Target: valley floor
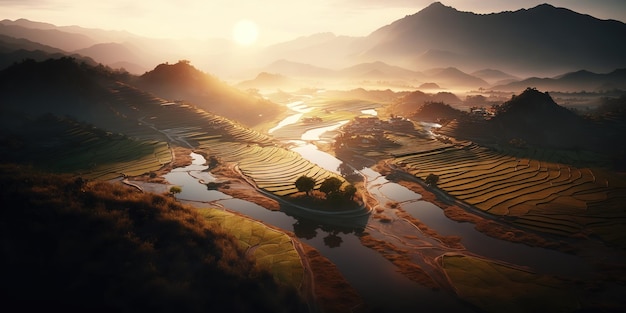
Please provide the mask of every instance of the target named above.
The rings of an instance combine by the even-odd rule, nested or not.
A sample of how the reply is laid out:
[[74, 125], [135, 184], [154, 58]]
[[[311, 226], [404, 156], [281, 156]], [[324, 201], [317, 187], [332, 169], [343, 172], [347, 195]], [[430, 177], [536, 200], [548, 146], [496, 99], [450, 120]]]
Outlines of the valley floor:
[[[463, 287], [443, 264], [443, 257], [464, 256], [474, 258], [478, 256], [465, 249], [459, 236], [443, 236], [392, 202], [384, 203], [370, 193], [367, 204], [373, 211], [364, 233], [360, 235], [362, 244], [373, 249], [395, 265], [400, 273], [419, 284], [435, 290], [443, 289], [460, 297], [471, 303], [479, 300], [468, 298], [463, 293]], [[582, 248], [566, 240], [558, 240], [508, 226], [490, 216], [478, 214], [438, 189], [426, 186], [422, 181], [407, 173], [394, 169], [384, 162], [379, 162], [374, 168], [389, 179], [421, 195], [421, 199], [439, 206], [449, 219], [473, 224], [477, 230], [497, 239], [537, 247], [552, 249], [568, 253], [580, 252]], [[284, 230], [292, 239], [310, 275], [309, 290], [304, 293], [314, 292], [312, 296], [323, 308], [324, 312], [342, 312], [349, 306], [365, 309], [364, 302], [337, 269], [335, 265], [315, 249], [305, 244], [290, 230]], [[249, 201], [269, 210], [280, 210], [280, 205], [276, 200], [266, 196], [240, 176], [232, 167], [222, 165], [211, 171], [216, 180], [220, 182], [218, 190], [235, 198]], [[191, 164], [191, 159], [185, 158], [192, 150], [177, 148], [175, 154], [176, 166], [159, 172], [158, 176], [152, 178], [145, 176], [134, 178], [131, 182], [140, 186], [148, 192], [166, 193], [171, 185], [162, 177], [171, 169]], [[613, 257], [616, 252], [601, 245], [585, 243], [584, 256], [592, 262], [592, 258], [604, 256]], [[567, 308], [581, 290], [575, 290], [564, 295], [559, 293], [557, 298], [562, 299], [552, 304], [552, 308]], [[487, 264], [503, 264], [514, 276], [530, 269], [492, 259], [480, 257]], [[605, 285], [604, 278], [609, 272], [599, 272], [595, 278], [586, 282], [578, 282], [584, 287]], [[598, 291], [585, 301], [584, 308], [603, 296], [603, 291]], [[539, 303], [554, 296], [554, 292], [544, 296], [530, 295]], [[555, 289], [566, 286], [570, 288], [570, 283], [558, 280], [552, 283]], [[613, 268], [617, 281], [624, 280], [624, 272]], [[213, 206], [213, 204], [183, 201], [201, 207]], [[459, 275], [478, 275], [465, 268]], [[502, 296], [496, 292], [492, 297], [498, 299]], [[531, 288], [536, 283], [528, 282], [527, 287]], [[450, 265], [456, 259], [447, 258]]]

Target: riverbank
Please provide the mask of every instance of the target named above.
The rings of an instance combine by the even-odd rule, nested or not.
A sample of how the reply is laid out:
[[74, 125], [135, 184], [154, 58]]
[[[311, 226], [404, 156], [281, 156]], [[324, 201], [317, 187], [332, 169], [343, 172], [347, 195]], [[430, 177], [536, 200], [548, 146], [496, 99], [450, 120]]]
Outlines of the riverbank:
[[[300, 241], [293, 232], [273, 226], [230, 209], [203, 202], [198, 204], [203, 207], [207, 206], [225, 210], [233, 214], [262, 223], [266, 227], [280, 231], [290, 237], [308, 276], [303, 284], [301, 292], [308, 299], [315, 302], [314, 312], [356, 312], [367, 311], [365, 303], [359, 294], [348, 282], [335, 265], [315, 248]], [[217, 190], [235, 198], [251, 202], [269, 210], [276, 211], [280, 209], [279, 202], [261, 193], [241, 177], [234, 169], [232, 164], [224, 163], [214, 168], [209, 172], [219, 181]], [[193, 151], [187, 148], [177, 147], [172, 149], [173, 157], [173, 162], [154, 172], [140, 176], [129, 178], [129, 183], [139, 186], [146, 192], [151, 192], [163, 194], [169, 192], [169, 187], [173, 185], [163, 177], [176, 168], [188, 166], [192, 164], [191, 152], [197, 153], [205, 157], [209, 156], [202, 151]], [[194, 206], [194, 201], [184, 201], [189, 205]]]
[[427, 186], [423, 181], [409, 174], [398, 169], [391, 168], [386, 162], [382, 161], [375, 166], [376, 171], [386, 176], [387, 179], [403, 186], [414, 192], [418, 193], [422, 196], [422, 200], [430, 202], [441, 208], [446, 216], [450, 219], [459, 222], [468, 222], [474, 224], [476, 229], [482, 233], [494, 238], [516, 243], [521, 243], [535, 247], [539, 247], [557, 250], [566, 253], [575, 253], [575, 248], [566, 242], [559, 240], [547, 240], [546, 236], [542, 236], [519, 229], [507, 226], [502, 223], [474, 213], [470, 213], [468, 208], [462, 208], [463, 204], [452, 198], [447, 196], [441, 191], [436, 188]]

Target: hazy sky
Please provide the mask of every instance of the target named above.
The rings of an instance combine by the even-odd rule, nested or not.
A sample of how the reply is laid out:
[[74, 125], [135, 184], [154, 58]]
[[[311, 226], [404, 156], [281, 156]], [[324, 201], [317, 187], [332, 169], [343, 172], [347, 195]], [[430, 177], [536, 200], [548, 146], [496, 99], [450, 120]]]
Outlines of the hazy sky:
[[[242, 19], [252, 21], [258, 28], [258, 44], [266, 44], [293, 39], [300, 36], [323, 32], [332, 32], [339, 35], [364, 36], [381, 27], [403, 17], [417, 12], [435, 1], [433, 0], [257, 0], [159, 0], [143, 1], [117, 0], [97, 1], [75, 0], [0, 0], [0, 19], [13, 19], [22, 18], [50, 23], [60, 26], [72, 25], [113, 30], [126, 30], [136, 34], [154, 37], [183, 37], [200, 38], [219, 37], [232, 38], [233, 26]], [[604, 19], [615, 19], [626, 23], [626, 0], [443, 0], [443, 4], [465, 12], [488, 13], [529, 8], [546, 2], [558, 7], [563, 7]]]

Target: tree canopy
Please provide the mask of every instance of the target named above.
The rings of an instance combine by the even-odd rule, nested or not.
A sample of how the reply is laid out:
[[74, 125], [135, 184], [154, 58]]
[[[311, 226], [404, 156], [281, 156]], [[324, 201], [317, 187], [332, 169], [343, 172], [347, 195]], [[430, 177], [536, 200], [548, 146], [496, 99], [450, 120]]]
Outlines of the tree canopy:
[[308, 196], [309, 195], [311, 190], [313, 190], [315, 186], [316, 182], [314, 178], [305, 175], [301, 176], [295, 181], [295, 185], [298, 190], [302, 192], [306, 192]]
[[339, 179], [336, 177], [329, 177], [323, 181], [319, 189], [321, 191], [328, 195], [339, 191], [343, 182]]
[[426, 177], [425, 182], [428, 186], [436, 186], [437, 183], [439, 179], [439, 176], [431, 173]]

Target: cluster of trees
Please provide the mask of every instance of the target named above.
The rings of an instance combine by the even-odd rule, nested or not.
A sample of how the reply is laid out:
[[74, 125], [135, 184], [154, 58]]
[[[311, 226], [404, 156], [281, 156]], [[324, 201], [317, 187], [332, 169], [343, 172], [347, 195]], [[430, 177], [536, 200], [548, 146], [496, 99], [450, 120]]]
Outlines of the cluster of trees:
[[[348, 185], [342, 189], [343, 181], [336, 177], [329, 177], [322, 182], [319, 188], [320, 191], [326, 194], [326, 199], [330, 201], [337, 202], [345, 200], [352, 200], [357, 190], [355, 186], [351, 184]], [[298, 178], [295, 182], [296, 188], [301, 192], [305, 192], [309, 197], [314, 189], [317, 183], [315, 179], [309, 176], [303, 175]]]

